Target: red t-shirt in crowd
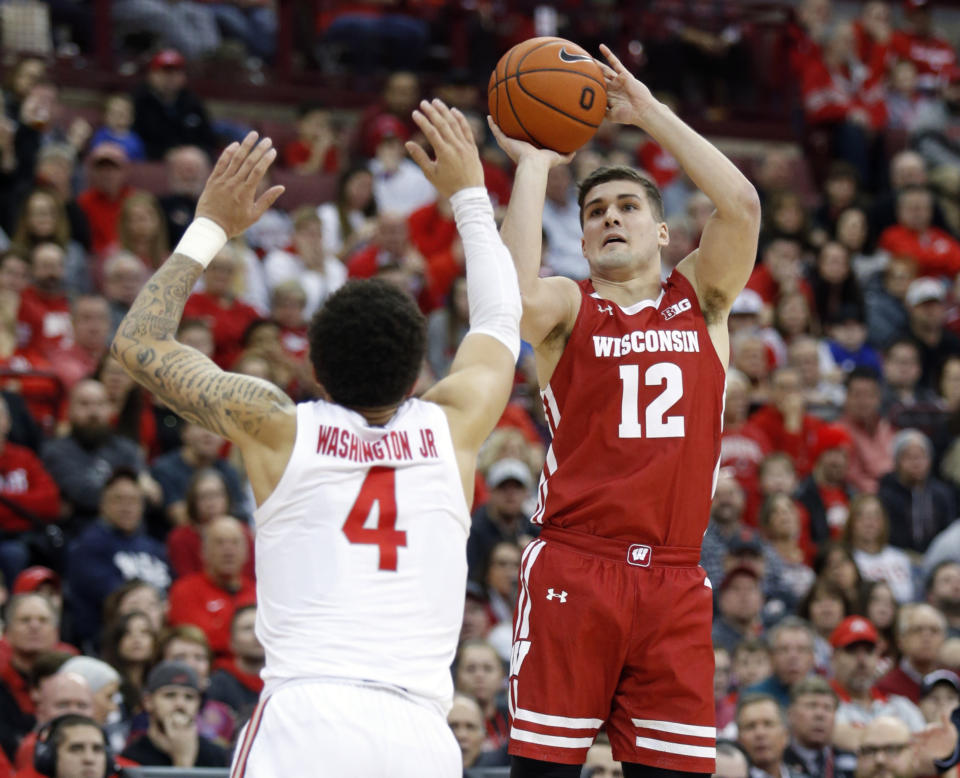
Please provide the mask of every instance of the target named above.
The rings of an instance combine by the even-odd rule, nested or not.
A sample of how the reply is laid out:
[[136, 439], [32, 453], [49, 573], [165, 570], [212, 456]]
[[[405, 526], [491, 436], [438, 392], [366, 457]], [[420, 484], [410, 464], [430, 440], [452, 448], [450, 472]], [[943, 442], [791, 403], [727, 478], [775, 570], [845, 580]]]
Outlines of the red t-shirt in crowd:
[[46, 434], [52, 434], [66, 396], [60, 381], [53, 371], [53, 367], [48, 361], [33, 350], [18, 348], [9, 358], [0, 358], [0, 388], [15, 392], [23, 398], [31, 415], [41, 426]]
[[264, 683], [259, 673], [247, 673], [239, 668], [234, 657], [218, 659], [214, 665], [214, 669], [218, 669], [223, 670], [228, 673], [238, 681], [246, 688], [255, 693], [260, 693], [263, 689]]
[[442, 251], [449, 251], [458, 237], [456, 226], [452, 214], [448, 216], [441, 213], [438, 203], [434, 202], [419, 208], [411, 213], [407, 219], [410, 242], [426, 257]]
[[102, 254], [113, 244], [118, 241], [118, 225], [120, 213], [125, 200], [134, 190], [127, 185], [120, 193], [116, 199], [109, 199], [104, 193], [94, 189], [88, 189], [78, 195], [76, 201], [79, 206], [85, 213], [90, 226], [91, 242], [91, 251], [95, 254]]
[[809, 475], [814, 463], [812, 454], [816, 445], [817, 433], [823, 422], [816, 417], [808, 414], [803, 415], [801, 430], [796, 433], [786, 430], [782, 414], [773, 405], [761, 408], [749, 417], [749, 422], [764, 432], [774, 450], [786, 453], [793, 462], [798, 478], [802, 479]]
[[[307, 142], [298, 139], [291, 142], [284, 148], [284, 166], [293, 168], [308, 162], [311, 156], [311, 147]], [[339, 152], [335, 146], [331, 146], [326, 151], [319, 171], [325, 173], [336, 173], [339, 168]]]
[[205, 572], [187, 575], [175, 581], [169, 591], [169, 609], [168, 620], [171, 626], [194, 624], [204, 631], [214, 653], [221, 656], [230, 654], [230, 624], [236, 608], [256, 602], [256, 586], [253, 580], [244, 577], [237, 592], [230, 592], [222, 588]]
[[57, 348], [71, 344], [73, 335], [69, 298], [64, 294], [50, 295], [29, 285], [21, 293], [20, 305], [18, 314], [18, 337], [21, 346], [28, 347], [41, 354], [45, 354]]
[[249, 325], [262, 318], [253, 307], [238, 300], [225, 304], [220, 300], [205, 292], [191, 294], [186, 303], [183, 318], [197, 318], [208, 322], [211, 327], [215, 348], [213, 359], [222, 368], [229, 369], [242, 350], [242, 338]]
[[[52, 521], [58, 518], [60, 506], [59, 488], [30, 449], [7, 441], [0, 451], [0, 496], [43, 521]], [[7, 505], [0, 502], [0, 529], [9, 532], [19, 532], [31, 529], [32, 523]]]
[[878, 247], [894, 256], [907, 256], [914, 260], [917, 265], [918, 275], [944, 275], [953, 276], [960, 272], [960, 244], [949, 233], [932, 226], [920, 233], [898, 224], [887, 228], [882, 232], [878, 241]]

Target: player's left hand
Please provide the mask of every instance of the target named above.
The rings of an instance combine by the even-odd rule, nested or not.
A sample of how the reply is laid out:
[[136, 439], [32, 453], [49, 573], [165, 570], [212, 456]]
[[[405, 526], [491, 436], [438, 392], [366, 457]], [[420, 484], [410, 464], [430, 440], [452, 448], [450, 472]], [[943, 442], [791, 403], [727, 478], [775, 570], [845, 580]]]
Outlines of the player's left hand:
[[607, 106], [606, 119], [617, 123], [640, 125], [647, 110], [658, 104], [649, 89], [632, 74], [627, 69], [606, 45], [601, 44], [600, 49], [609, 64], [596, 60], [604, 75], [607, 97]]
[[438, 99], [431, 101], [422, 100], [418, 109], [413, 112], [413, 119], [424, 134], [433, 149], [436, 159], [432, 161], [422, 146], [412, 141], [406, 143], [405, 148], [440, 194], [447, 197], [462, 189], [484, 185], [484, 175], [473, 133], [464, 115], [457, 109], [451, 109]]
[[284, 191], [284, 186], [273, 186], [257, 198], [256, 193], [258, 186], [277, 155], [270, 138], [259, 139], [257, 132], [250, 132], [241, 143], [232, 143], [222, 152], [200, 196], [196, 211], [196, 217], [206, 217], [218, 223], [230, 239], [244, 232], [264, 214]]

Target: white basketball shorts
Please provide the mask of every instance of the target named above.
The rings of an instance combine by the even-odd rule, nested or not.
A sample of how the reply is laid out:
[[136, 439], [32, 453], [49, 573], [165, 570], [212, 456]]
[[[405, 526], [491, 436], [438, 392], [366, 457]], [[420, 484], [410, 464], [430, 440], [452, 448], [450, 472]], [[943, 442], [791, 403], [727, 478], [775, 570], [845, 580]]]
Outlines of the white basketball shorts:
[[393, 778], [462, 778], [462, 754], [447, 723], [441, 714], [396, 692], [378, 686], [317, 680], [282, 686], [270, 696], [262, 700], [241, 732], [233, 758], [230, 778], [315, 778], [320, 775], [339, 778], [370, 778], [389, 775]]

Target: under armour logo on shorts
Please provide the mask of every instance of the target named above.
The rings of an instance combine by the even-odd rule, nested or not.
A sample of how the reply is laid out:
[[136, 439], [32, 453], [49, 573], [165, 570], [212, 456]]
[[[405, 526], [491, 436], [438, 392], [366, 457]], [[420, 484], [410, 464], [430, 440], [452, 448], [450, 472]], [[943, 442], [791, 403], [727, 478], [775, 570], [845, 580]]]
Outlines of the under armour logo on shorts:
[[558, 597], [561, 603], [565, 603], [567, 599], [568, 593], [565, 591], [555, 592], [553, 588], [549, 588], [545, 599], [551, 600]]

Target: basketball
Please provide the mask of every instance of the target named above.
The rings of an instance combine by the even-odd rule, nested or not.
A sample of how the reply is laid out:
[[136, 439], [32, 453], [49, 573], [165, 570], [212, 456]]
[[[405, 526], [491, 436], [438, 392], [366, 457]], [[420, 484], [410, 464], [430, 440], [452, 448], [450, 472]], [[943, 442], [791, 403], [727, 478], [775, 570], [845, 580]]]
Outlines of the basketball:
[[507, 136], [562, 153], [572, 152], [584, 145], [595, 133], [604, 117], [606, 109], [606, 94], [604, 78], [600, 68], [589, 53], [581, 47], [565, 39], [554, 37], [538, 37], [517, 44], [501, 58], [490, 78], [488, 88], [488, 103], [490, 115]]

